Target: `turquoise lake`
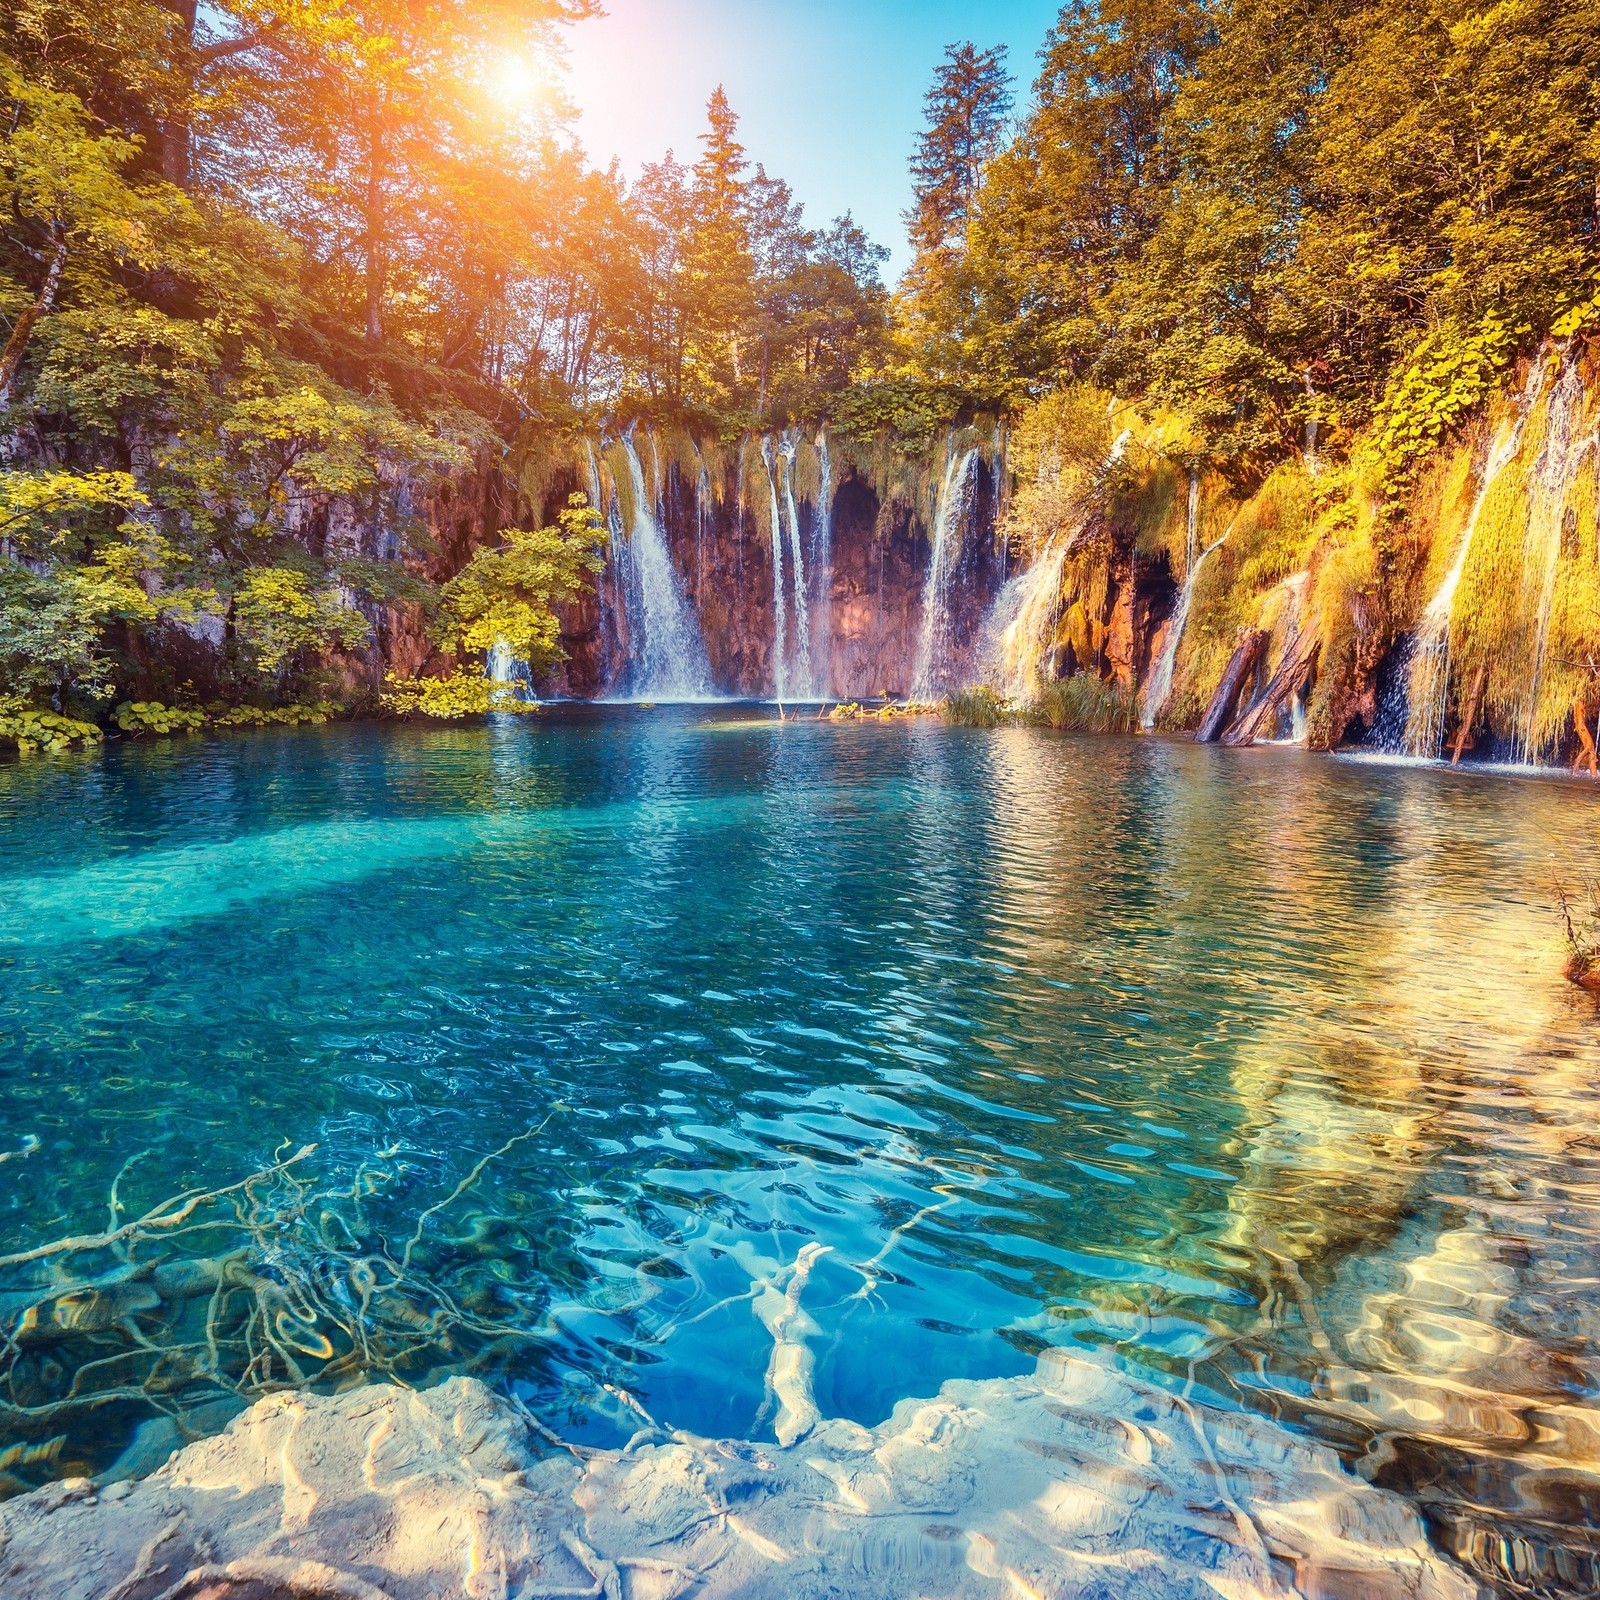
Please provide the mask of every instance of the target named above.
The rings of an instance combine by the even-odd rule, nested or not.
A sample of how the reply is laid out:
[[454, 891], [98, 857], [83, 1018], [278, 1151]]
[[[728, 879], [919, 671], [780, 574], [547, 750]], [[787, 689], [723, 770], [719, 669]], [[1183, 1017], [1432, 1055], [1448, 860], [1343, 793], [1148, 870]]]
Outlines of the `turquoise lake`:
[[[183, 1191], [224, 1189], [309, 1144], [296, 1178], [214, 1202], [137, 1259], [234, 1258], [259, 1280], [317, 1288], [279, 1331], [308, 1382], [481, 1371], [569, 1438], [617, 1442], [649, 1417], [713, 1437], [762, 1438], [769, 1336], [751, 1312], [751, 1287], [812, 1243], [824, 1246], [807, 1287], [820, 1411], [870, 1424], [949, 1378], [1019, 1374], [1055, 1343], [1097, 1351], [1159, 1381], [1284, 1418], [1422, 1504], [1435, 1539], [1483, 1572], [1594, 1574], [1600, 1375], [1600, 1025], [1593, 1001], [1565, 983], [1553, 885], [1600, 837], [1600, 797], [1579, 786], [1134, 739], [888, 724], [777, 723], [769, 710], [571, 708], [466, 731], [356, 726], [142, 745], [0, 767], [0, 1150], [5, 1250], [115, 1227]], [[292, 1381], [227, 1321], [224, 1291], [170, 1313], [131, 1292], [4, 1354], [0, 1442], [64, 1441], [10, 1478], [13, 1490], [65, 1471], [141, 1470], [240, 1407], [232, 1387]], [[374, 1272], [413, 1331], [404, 1347], [349, 1336]], [[53, 1284], [48, 1256], [0, 1272], [0, 1303], [37, 1303]]]

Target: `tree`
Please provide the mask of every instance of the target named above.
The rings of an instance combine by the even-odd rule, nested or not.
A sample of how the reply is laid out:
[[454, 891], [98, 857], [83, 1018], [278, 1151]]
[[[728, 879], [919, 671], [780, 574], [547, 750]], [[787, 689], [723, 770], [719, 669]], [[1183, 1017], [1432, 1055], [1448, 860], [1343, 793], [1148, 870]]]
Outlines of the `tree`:
[[737, 139], [738, 121], [720, 85], [713, 93], [707, 105], [708, 128], [701, 137], [702, 153], [694, 168], [691, 185], [692, 216], [683, 251], [685, 299], [688, 310], [685, 341], [686, 374], [691, 398], [710, 407], [736, 405], [746, 375], [743, 347], [756, 314], [755, 263], [752, 248], [749, 187], [745, 152]]
[[922, 362], [937, 374], [947, 363], [946, 346], [958, 334], [963, 317], [963, 263], [973, 206], [986, 167], [1002, 149], [1013, 99], [1004, 46], [979, 52], [970, 42], [949, 46], [924, 101], [925, 124], [911, 162], [914, 203], [906, 218], [914, 258], [902, 289], [903, 314], [911, 340], [921, 348]]

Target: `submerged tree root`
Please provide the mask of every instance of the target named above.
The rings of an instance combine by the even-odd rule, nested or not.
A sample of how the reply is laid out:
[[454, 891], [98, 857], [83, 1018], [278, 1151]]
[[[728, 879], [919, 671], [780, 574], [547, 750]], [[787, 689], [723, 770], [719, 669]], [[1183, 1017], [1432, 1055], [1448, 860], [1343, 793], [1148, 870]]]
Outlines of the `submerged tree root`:
[[[196, 1413], [214, 1414], [219, 1399], [243, 1403], [286, 1388], [336, 1387], [377, 1378], [421, 1379], [444, 1364], [466, 1371], [518, 1342], [549, 1337], [496, 1277], [494, 1252], [475, 1235], [493, 1233], [497, 1220], [480, 1214], [465, 1239], [447, 1233], [443, 1215], [474, 1187], [488, 1166], [539, 1130], [533, 1127], [480, 1160], [454, 1189], [419, 1214], [402, 1250], [390, 1250], [391, 1231], [369, 1222], [365, 1208], [395, 1185], [401, 1168], [386, 1151], [341, 1185], [321, 1188], [309, 1175], [314, 1145], [284, 1155], [235, 1184], [180, 1193], [123, 1222], [120, 1190], [134, 1161], [125, 1166], [111, 1190], [107, 1226], [0, 1256], [0, 1429], [21, 1443], [0, 1452], [0, 1494], [28, 1488], [19, 1471], [54, 1466], [74, 1431], [89, 1431], [106, 1407], [131, 1406], [169, 1418], [189, 1438], [215, 1430]], [[22, 1159], [33, 1152], [31, 1144], [0, 1159]]]

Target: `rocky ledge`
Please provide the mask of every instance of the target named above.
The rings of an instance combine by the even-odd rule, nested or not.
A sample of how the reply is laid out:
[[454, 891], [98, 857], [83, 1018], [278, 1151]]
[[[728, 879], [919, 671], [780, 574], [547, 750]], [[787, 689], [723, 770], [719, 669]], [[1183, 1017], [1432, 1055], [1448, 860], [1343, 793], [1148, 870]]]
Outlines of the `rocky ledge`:
[[219, 1436], [186, 1447], [149, 1478], [100, 1488], [83, 1479], [58, 1484], [0, 1506], [0, 1594], [38, 1600], [538, 1600], [559, 1596], [670, 1600], [680, 1597], [988, 1597], [1110, 1600], [1293, 1597], [1315, 1600], [1471, 1600], [1476, 1586], [1429, 1547], [1407, 1503], [1352, 1476], [1333, 1455], [1263, 1418], [1217, 1411], [1138, 1382], [1110, 1366], [1053, 1351], [1030, 1378], [946, 1384], [936, 1399], [904, 1401], [881, 1428], [788, 1415], [789, 1445], [710, 1440], [649, 1428], [619, 1452], [562, 1446], [521, 1407], [460, 1376], [424, 1393], [383, 1385], [333, 1395], [285, 1394], [260, 1401]]

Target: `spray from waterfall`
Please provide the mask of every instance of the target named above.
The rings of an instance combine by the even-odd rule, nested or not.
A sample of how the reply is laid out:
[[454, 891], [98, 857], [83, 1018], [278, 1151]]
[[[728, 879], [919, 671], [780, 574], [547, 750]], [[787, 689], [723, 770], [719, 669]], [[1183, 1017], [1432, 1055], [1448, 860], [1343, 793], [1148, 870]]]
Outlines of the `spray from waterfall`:
[[1177, 657], [1187, 626], [1199, 577], [1206, 561], [1231, 536], [1232, 526], [1211, 546], [1201, 549], [1199, 543], [1199, 520], [1201, 481], [1198, 469], [1190, 467], [1185, 580], [1142, 701], [1141, 726], [1147, 731], [1153, 729], [1161, 712], [1170, 701]]
[[1040, 677], [1043, 658], [1053, 638], [1060, 617], [1062, 577], [1071, 538], [1057, 534], [1035, 562], [1009, 580], [1000, 591], [986, 621], [979, 651], [984, 680], [1006, 699], [1021, 701], [1031, 696]]
[[961, 546], [961, 535], [970, 510], [979, 451], [976, 447], [957, 452], [953, 433], [946, 447], [946, 463], [936, 511], [928, 571], [923, 589], [921, 626], [912, 680], [912, 699], [931, 702], [950, 686], [946, 680], [954, 664], [951, 660], [952, 627], [950, 613], [950, 590]]
[[[1039, 683], [1047, 654], [1054, 640], [1062, 609], [1062, 586], [1067, 557], [1082, 528], [1078, 523], [1057, 530], [1031, 565], [1006, 581], [990, 610], [981, 632], [978, 659], [983, 681], [1009, 700], [1022, 701], [1032, 697]], [[1102, 472], [1102, 477], [1122, 460], [1135, 435], [1127, 428], [1114, 440]], [[997, 480], [1002, 482], [1005, 442], [1002, 423], [997, 423], [995, 438]], [[1190, 542], [1197, 538], [1199, 501], [1196, 487], [1191, 507]]]
[[1533, 636], [1528, 678], [1513, 756], [1522, 765], [1537, 766], [1544, 752], [1538, 728], [1539, 699], [1549, 662], [1549, 636], [1561, 554], [1566, 493], [1584, 457], [1597, 445], [1595, 433], [1579, 438], [1578, 425], [1584, 401], [1584, 385], [1577, 361], [1566, 362], [1547, 409], [1542, 448], [1527, 477], [1528, 515], [1524, 545], [1524, 588], [1534, 601]]

